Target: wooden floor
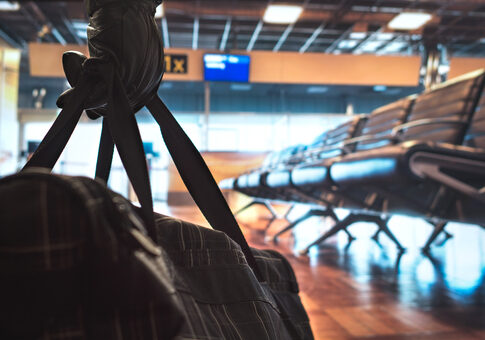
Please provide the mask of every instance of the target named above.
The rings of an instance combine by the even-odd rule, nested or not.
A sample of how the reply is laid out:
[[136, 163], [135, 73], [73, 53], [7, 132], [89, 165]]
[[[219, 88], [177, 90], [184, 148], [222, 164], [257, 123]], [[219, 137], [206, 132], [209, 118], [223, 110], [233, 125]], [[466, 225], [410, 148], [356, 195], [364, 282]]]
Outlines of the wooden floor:
[[[432, 228], [421, 220], [403, 217], [391, 218], [390, 227], [408, 251], [400, 258], [394, 246], [383, 234], [378, 243], [370, 238], [376, 229], [372, 224], [358, 223], [348, 229], [358, 239], [348, 245], [347, 236], [342, 232], [328, 240], [321, 246], [312, 248], [308, 256], [302, 257], [297, 255], [297, 250], [303, 248], [331, 226], [331, 222], [315, 217], [297, 227], [294, 232], [282, 236], [277, 246], [270, 241], [270, 237], [288, 222], [281, 220], [274, 222], [265, 234], [263, 230], [267, 222], [260, 210], [250, 209], [237, 217], [252, 247], [277, 249], [288, 258], [293, 266], [300, 284], [301, 298], [308, 312], [316, 339], [481, 339], [485, 339], [485, 230], [472, 226], [453, 224], [446, 228], [454, 236], [443, 244], [438, 240], [432, 248], [432, 256], [423, 256], [420, 251]], [[160, 209], [164, 213], [203, 225], [207, 225], [197, 209], [192, 206]], [[303, 212], [294, 211], [291, 219]]]

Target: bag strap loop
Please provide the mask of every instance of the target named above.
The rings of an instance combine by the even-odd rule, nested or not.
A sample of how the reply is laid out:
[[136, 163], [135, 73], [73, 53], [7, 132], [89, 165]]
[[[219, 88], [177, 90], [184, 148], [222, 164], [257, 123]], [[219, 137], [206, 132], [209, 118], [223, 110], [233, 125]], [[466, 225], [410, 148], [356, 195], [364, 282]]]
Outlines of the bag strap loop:
[[[103, 125], [96, 169], [96, 177], [107, 181], [109, 175], [115, 144], [131, 183], [140, 202], [142, 213], [149, 234], [154, 240], [156, 235], [155, 228], [152, 196], [146, 160], [141, 137], [123, 85], [118, 73], [110, 64], [99, 63], [98, 69], [102, 79], [106, 83], [108, 102], [107, 113], [103, 120]], [[186, 186], [194, 200], [209, 223], [214, 229], [224, 232], [240, 246], [249, 265], [258, 279], [263, 280], [255, 259], [242, 232], [201, 155], [166, 106], [158, 96], [154, 96], [147, 105], [159, 126], [164, 140], [178, 170]], [[74, 88], [65, 106], [30, 161], [25, 165], [24, 169], [35, 166], [51, 169], [53, 168], [80, 118], [86, 100], [90, 93], [89, 76], [84, 73]]]

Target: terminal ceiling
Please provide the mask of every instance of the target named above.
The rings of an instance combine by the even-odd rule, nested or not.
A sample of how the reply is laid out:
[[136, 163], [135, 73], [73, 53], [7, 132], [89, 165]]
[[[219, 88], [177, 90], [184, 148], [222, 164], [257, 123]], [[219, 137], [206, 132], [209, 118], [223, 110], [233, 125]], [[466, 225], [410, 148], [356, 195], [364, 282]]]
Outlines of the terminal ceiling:
[[[331, 53], [374, 54], [419, 54], [423, 44], [442, 44], [454, 56], [484, 57], [485, 51], [485, 0], [420, 0], [299, 0], [284, 1], [303, 6], [304, 10], [295, 24], [286, 25], [265, 23], [262, 19], [265, 10], [271, 1], [253, 0], [240, 1], [232, 0], [166, 0], [164, 4], [164, 16], [157, 20], [168, 47], [173, 47], [228, 51], [243, 50], [289, 51]], [[0, 11], [0, 36], [10, 44], [21, 47], [30, 42], [38, 42], [86, 44], [85, 30], [87, 22], [82, 1], [50, 1], [22, 2], [18, 11]], [[403, 11], [424, 12], [434, 15], [424, 28], [413, 31], [395, 31], [388, 29], [387, 25], [392, 18]]]

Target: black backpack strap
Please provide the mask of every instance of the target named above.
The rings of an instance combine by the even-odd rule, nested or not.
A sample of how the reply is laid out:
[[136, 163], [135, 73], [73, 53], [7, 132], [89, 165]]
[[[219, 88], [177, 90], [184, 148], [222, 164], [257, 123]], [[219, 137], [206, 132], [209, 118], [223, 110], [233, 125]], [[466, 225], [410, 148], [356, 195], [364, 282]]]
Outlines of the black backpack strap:
[[[117, 72], [113, 66], [106, 63], [94, 61], [92, 65], [97, 74], [101, 76], [106, 85], [108, 101], [108, 111], [103, 123], [103, 131], [100, 146], [100, 154], [98, 155], [97, 174], [102, 179], [107, 180], [114, 147], [113, 143], [117, 146], [123, 165], [142, 207], [142, 216], [151, 237], [155, 237], [155, 229], [152, 197], [147, 168], [141, 137], [122, 82]], [[23, 169], [31, 167], [40, 167], [52, 169], [60, 156], [75, 128], [85, 107], [84, 102], [89, 96], [93, 79], [89, 75], [89, 71], [83, 74], [66, 101], [64, 108], [30, 160]]]
[[72, 89], [71, 100], [68, 101], [60, 113], [37, 149], [22, 170], [32, 167], [42, 167], [52, 169], [56, 163], [60, 156], [74, 130], [80, 118], [84, 108], [84, 102], [90, 92], [89, 82], [87, 76], [82, 76], [76, 87]]
[[[155, 239], [155, 229], [152, 196], [146, 160], [141, 137], [122, 82], [114, 67], [108, 64], [98, 64], [98, 70], [107, 87], [108, 111], [104, 119], [96, 175], [103, 180], [108, 180], [114, 145], [116, 145], [124, 167], [141, 205], [142, 215], [150, 236]], [[258, 279], [263, 280], [252, 253], [243, 234], [202, 157], [161, 99], [155, 96], [147, 105], [160, 127], [163, 138], [178, 170], [189, 192], [207, 220], [214, 229], [222, 231], [239, 244], [248, 262]], [[88, 77], [83, 74], [61, 113], [31, 159], [24, 168], [36, 166], [52, 169], [69, 139], [84, 109], [84, 103], [90, 92]]]
[[[116, 146], [126, 172], [141, 205], [142, 216], [146, 224], [147, 229], [151, 237], [155, 240], [155, 225], [154, 221], [152, 196], [148, 173], [148, 170], [141, 137], [123, 85], [118, 73], [113, 66], [107, 64], [100, 68], [100, 73], [107, 87], [108, 103], [108, 111], [105, 118], [113, 141]], [[112, 158], [112, 153], [108, 151], [105, 156]], [[105, 138], [109, 138], [107, 130], [105, 131]], [[104, 152], [103, 147], [100, 151], [103, 158]]]
[[263, 279], [258, 268], [254, 257], [246, 240], [229, 207], [205, 162], [197, 149], [175, 119], [169, 110], [157, 95], [147, 104], [147, 107], [154, 117], [160, 127], [163, 138], [177, 169], [180, 174], [182, 179], [194, 200], [207, 220], [214, 229], [224, 232], [232, 239], [239, 244], [246, 258], [248, 263], [253, 270], [258, 279]]
[[114, 142], [108, 127], [107, 120], [103, 117], [102, 129], [99, 148], [97, 161], [95, 178], [100, 179], [107, 183], [108, 181], [111, 168], [114, 150]]

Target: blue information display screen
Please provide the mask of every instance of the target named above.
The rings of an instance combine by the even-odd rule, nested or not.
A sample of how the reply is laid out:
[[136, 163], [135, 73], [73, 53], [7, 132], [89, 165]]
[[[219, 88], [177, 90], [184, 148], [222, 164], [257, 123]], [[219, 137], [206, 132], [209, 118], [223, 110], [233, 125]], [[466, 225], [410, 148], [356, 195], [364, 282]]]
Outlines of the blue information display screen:
[[204, 77], [206, 81], [216, 81], [239, 82], [249, 82], [249, 71], [250, 57], [245, 55], [210, 54], [206, 54], [204, 57]]

